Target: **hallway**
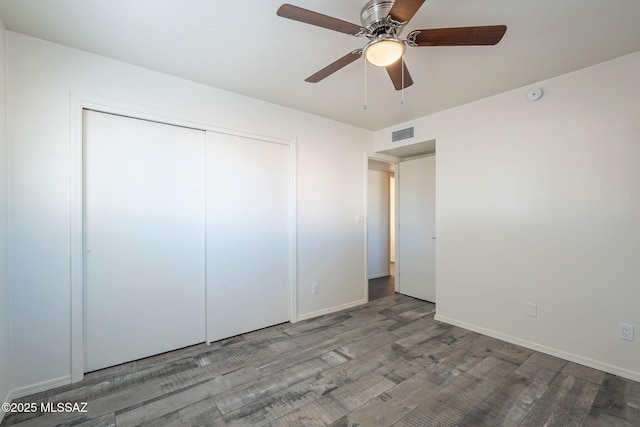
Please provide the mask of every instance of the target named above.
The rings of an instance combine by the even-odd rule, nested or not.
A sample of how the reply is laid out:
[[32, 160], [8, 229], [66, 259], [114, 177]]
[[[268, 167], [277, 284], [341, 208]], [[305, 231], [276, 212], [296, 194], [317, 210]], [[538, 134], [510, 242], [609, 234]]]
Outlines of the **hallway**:
[[388, 296], [394, 295], [395, 291], [395, 263], [391, 261], [390, 266], [390, 275], [388, 276], [368, 280], [369, 292], [369, 301], [371, 301]]

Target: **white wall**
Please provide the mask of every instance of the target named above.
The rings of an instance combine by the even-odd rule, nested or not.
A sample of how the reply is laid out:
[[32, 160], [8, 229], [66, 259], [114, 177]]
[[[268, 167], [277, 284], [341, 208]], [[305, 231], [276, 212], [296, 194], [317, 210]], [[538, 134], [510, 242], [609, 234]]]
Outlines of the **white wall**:
[[[371, 132], [361, 129], [115, 61], [8, 31], [8, 125], [10, 286], [12, 337], [11, 341], [12, 387], [20, 394], [69, 381], [70, 368], [70, 91], [78, 91], [163, 109], [180, 116], [226, 128], [285, 138], [297, 137], [298, 289], [297, 313], [303, 318], [364, 302], [364, 223], [355, 223], [355, 215], [364, 213], [363, 153], [371, 148]], [[311, 295], [311, 282], [320, 282], [319, 295]]]
[[[3, 24], [0, 19], [0, 403], [5, 401], [11, 388], [9, 376], [10, 375], [9, 364], [10, 357], [9, 350], [9, 311], [7, 253], [7, 230], [8, 226], [7, 209], [7, 151], [6, 128], [6, 112], [5, 101], [6, 97], [5, 84], [5, 33]], [[0, 421], [3, 415], [0, 409]]]
[[395, 235], [396, 225], [395, 214], [396, 206], [395, 187], [396, 185], [395, 180], [395, 176], [389, 176], [389, 199], [390, 225], [389, 229], [390, 241], [390, 261], [395, 263], [396, 259], [396, 240]]
[[369, 279], [387, 276], [390, 274], [390, 239], [389, 226], [390, 222], [389, 201], [390, 194], [389, 189], [389, 172], [372, 169], [369, 165], [368, 175], [367, 196], [367, 209], [368, 251], [367, 255], [368, 263], [368, 277]]
[[[640, 119], [640, 52], [589, 68], [413, 121], [419, 140], [437, 139], [437, 318], [640, 381], [640, 337], [634, 343], [618, 339], [618, 323], [631, 323], [640, 329]], [[544, 97], [536, 102], [527, 101], [527, 90], [536, 85], [544, 89]], [[374, 134], [375, 150], [384, 149], [389, 129]], [[538, 318], [527, 317], [527, 303], [537, 303]]]

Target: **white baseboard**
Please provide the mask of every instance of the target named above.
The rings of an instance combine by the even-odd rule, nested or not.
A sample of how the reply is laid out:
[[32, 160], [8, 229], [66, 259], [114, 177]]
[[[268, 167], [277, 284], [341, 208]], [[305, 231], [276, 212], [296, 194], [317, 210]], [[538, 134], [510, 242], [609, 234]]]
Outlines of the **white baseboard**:
[[382, 272], [384, 273], [379, 273], [371, 275], [368, 276], [368, 279], [375, 279], [377, 278], [390, 276], [390, 272]]
[[444, 316], [436, 314], [434, 318], [439, 321], [466, 329], [504, 341], [557, 357], [589, 367], [596, 369], [638, 382], [640, 382], [640, 372], [632, 371], [624, 368], [588, 358], [572, 353], [526, 340], [468, 323]]
[[305, 314], [299, 315], [296, 321], [300, 321], [309, 319], [336, 312], [355, 307], [366, 303], [368, 302], [364, 299], [359, 300], [341, 305], [328, 308]]
[[66, 376], [60, 377], [55, 379], [49, 380], [12, 390], [9, 393], [12, 399], [24, 397], [29, 395], [43, 391], [49, 390], [61, 386], [71, 384], [71, 374]]

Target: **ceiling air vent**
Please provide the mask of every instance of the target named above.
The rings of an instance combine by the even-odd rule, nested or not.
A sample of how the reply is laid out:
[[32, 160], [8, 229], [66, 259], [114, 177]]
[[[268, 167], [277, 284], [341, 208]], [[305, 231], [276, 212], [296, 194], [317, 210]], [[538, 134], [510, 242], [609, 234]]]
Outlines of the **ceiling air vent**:
[[394, 143], [407, 140], [414, 138], [414, 126], [394, 131], [392, 131], [391, 136], [391, 142]]

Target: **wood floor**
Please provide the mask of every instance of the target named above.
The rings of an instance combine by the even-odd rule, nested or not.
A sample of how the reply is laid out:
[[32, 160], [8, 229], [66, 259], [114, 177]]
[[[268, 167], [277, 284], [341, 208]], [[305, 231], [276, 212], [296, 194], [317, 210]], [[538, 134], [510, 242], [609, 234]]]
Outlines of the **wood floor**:
[[395, 263], [390, 263], [390, 275], [378, 278], [373, 279], [369, 279], [368, 283], [369, 297], [369, 301], [370, 301], [392, 295], [395, 293]]
[[87, 413], [8, 414], [1, 426], [182, 426], [227, 425], [250, 426], [506, 426], [640, 426], [640, 384], [433, 320], [435, 305], [400, 295], [394, 295], [378, 299], [358, 308], [294, 324], [284, 324], [214, 343], [210, 346], [199, 345], [88, 374], [83, 382], [20, 399], [24, 402], [87, 402]]

